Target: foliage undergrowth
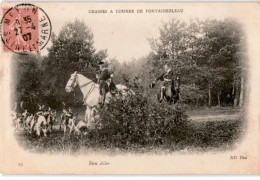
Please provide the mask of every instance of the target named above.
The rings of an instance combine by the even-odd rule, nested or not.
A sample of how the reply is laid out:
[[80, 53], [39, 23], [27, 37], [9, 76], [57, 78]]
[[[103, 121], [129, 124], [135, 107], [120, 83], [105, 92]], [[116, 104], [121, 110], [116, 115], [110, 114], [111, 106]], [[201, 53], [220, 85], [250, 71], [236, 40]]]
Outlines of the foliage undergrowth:
[[22, 144], [24, 148], [34, 152], [46, 152], [50, 153], [59, 152], [75, 153], [81, 151], [99, 150], [114, 154], [113, 153], [115, 149], [125, 152], [154, 152], [155, 149], [164, 150], [172, 152], [177, 150], [195, 150], [204, 151], [212, 149], [218, 149], [223, 150], [232, 148], [235, 142], [240, 138], [243, 131], [243, 119], [234, 120], [212, 121], [190, 121], [178, 105], [168, 105], [164, 103], [160, 104], [156, 103], [151, 103], [147, 97], [138, 94], [126, 99], [114, 99], [109, 105], [100, 110], [100, 119], [95, 123], [96, 128], [88, 131], [88, 135], [63, 134], [63, 132], [56, 130], [47, 137], [39, 137], [33, 136], [23, 133], [17, 135], [18, 142]]
[[145, 97], [140, 94], [136, 94], [136, 95], [129, 98], [123, 99], [115, 99], [104, 109], [106, 110], [100, 109], [100, 119], [99, 123], [101, 128], [97, 128], [94, 132], [102, 144], [110, 145], [125, 149], [140, 147], [153, 146], [170, 145], [174, 140], [175, 134], [181, 134], [181, 131], [185, 131], [186, 127], [187, 117], [181, 109], [176, 106], [170, 106], [164, 103], [160, 104], [156, 103], [151, 104], [147, 97]]

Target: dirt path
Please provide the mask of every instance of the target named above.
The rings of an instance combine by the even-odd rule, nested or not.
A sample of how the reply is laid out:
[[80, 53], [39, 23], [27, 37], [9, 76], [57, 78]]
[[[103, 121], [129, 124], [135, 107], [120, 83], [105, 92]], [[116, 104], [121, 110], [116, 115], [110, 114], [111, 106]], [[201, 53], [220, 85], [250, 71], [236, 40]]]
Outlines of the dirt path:
[[[211, 121], [217, 121], [232, 120], [236, 120], [243, 116], [244, 112], [237, 108], [227, 108], [215, 109], [211, 108], [213, 109], [195, 110], [191, 111], [187, 111], [186, 114], [188, 115], [188, 119], [200, 122]], [[84, 111], [78, 111], [76, 112], [80, 114], [77, 116], [81, 119], [84, 119], [84, 115], [85, 117]], [[54, 127], [55, 129], [59, 129], [59, 119], [60, 115], [58, 115], [58, 120], [55, 124]]]
[[231, 120], [235, 120], [240, 119], [238, 118], [242, 116], [242, 114], [238, 113], [236, 114], [223, 114], [215, 115], [211, 115], [195, 116], [197, 115], [193, 116], [189, 116], [189, 118], [187, 119], [198, 121], [216, 121]]

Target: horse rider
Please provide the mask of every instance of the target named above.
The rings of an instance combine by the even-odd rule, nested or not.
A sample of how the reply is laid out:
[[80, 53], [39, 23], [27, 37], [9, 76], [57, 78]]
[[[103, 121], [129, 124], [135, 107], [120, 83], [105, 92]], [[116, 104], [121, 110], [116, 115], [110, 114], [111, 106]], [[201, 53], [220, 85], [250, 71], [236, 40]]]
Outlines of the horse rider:
[[113, 74], [110, 73], [104, 61], [100, 61], [99, 64], [100, 71], [100, 75], [96, 78], [98, 78], [98, 82], [100, 86], [99, 85], [100, 90], [101, 100], [100, 104], [103, 105], [104, 105], [106, 97], [106, 93], [110, 91], [113, 96], [116, 92], [116, 87], [112, 80]]
[[161, 87], [161, 91], [159, 92], [161, 92], [159, 102], [161, 102], [162, 101], [164, 96], [166, 92], [166, 86], [169, 85], [170, 85], [173, 90], [174, 88], [174, 74], [172, 70], [168, 65], [169, 64], [165, 64], [164, 67], [164, 71], [159, 77], [154, 80], [150, 86], [152, 89], [155, 85], [155, 82], [159, 80], [163, 81], [163, 83]]

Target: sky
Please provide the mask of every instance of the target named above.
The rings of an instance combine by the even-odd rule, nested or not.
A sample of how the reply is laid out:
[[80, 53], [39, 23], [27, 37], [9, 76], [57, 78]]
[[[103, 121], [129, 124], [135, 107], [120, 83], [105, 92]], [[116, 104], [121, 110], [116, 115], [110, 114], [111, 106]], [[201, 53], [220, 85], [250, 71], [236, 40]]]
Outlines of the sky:
[[[62, 8], [58, 6], [54, 9], [57, 9], [53, 11], [50, 8], [45, 10], [51, 20], [53, 28], [53, 32], [57, 35], [61, 29], [64, 24], [69, 21], [74, 21], [75, 19], [82, 20], [90, 27], [94, 35], [94, 45], [97, 50], [106, 49], [108, 50], [108, 58], [116, 57], [120, 62], [129, 61], [133, 58], [138, 58], [147, 55], [151, 50], [151, 49], [147, 38], [158, 37], [159, 33], [159, 28], [163, 21], [163, 19], [167, 20], [171, 17], [166, 17], [162, 18], [161, 16], [152, 15], [136, 14], [138, 13], [130, 14], [116, 13], [116, 10], [122, 8], [109, 8], [104, 6], [100, 7], [89, 7], [85, 5], [77, 9], [77, 12], [75, 12], [76, 7], [70, 7]], [[108, 11], [109, 13], [104, 14], [98, 13], [89, 13], [89, 10], [97, 10], [99, 9], [103, 9]], [[43, 55], [47, 54], [47, 48], [42, 51]], [[123, 8], [121, 9], [138, 9], [135, 7], [131, 8]], [[112, 15], [109, 11], [112, 9], [114, 13]], [[47, 47], [51, 47], [51, 43], [48, 43]], [[57, 17], [57, 12], [59, 12], [59, 17]]]
[[[206, 4], [208, 5], [191, 3], [183, 5], [183, 3], [121, 3], [116, 3], [43, 3], [33, 3], [37, 6], [42, 8], [48, 15], [51, 21], [53, 31], [57, 36], [65, 22], [74, 21], [75, 19], [82, 20], [90, 27], [94, 35], [94, 47], [98, 50], [107, 49], [108, 53], [108, 58], [116, 57], [121, 62], [129, 61], [134, 58], [138, 59], [148, 54], [151, 50], [148, 40], [148, 38], [155, 38], [159, 36], [159, 28], [163, 22], [167, 22], [172, 18], [176, 18], [187, 22], [191, 18], [197, 18], [204, 19], [209, 17], [219, 19], [229, 15], [229, 10], [220, 6]], [[183, 9], [183, 13], [136, 13], [137, 9], [141, 9], [144, 11], [147, 9]], [[116, 10], [134, 10], [135, 13], [116, 13]], [[90, 10], [106, 10], [108, 13], [89, 13]], [[47, 55], [47, 47], [52, 46], [50, 41], [42, 51], [42, 55]], [[113, 9], [113, 13], [109, 12]]]

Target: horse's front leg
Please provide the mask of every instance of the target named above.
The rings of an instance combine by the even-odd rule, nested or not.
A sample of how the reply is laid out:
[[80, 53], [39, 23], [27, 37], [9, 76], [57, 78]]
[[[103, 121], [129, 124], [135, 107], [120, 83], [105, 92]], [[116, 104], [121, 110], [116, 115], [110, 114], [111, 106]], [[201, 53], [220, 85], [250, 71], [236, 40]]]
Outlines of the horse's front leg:
[[63, 128], [64, 131], [64, 135], [66, 132], [67, 126], [65, 125], [67, 124], [64, 124], [64, 130]]
[[89, 107], [86, 106], [85, 117], [84, 121], [87, 123], [88, 123], [88, 111]]
[[89, 123], [91, 123], [92, 117], [92, 108], [88, 108], [88, 119]]
[[93, 114], [92, 109], [91, 107], [88, 107], [87, 113], [88, 117], [87, 127], [90, 128], [91, 128], [92, 125], [94, 120], [93, 121], [93, 117], [92, 112]]

